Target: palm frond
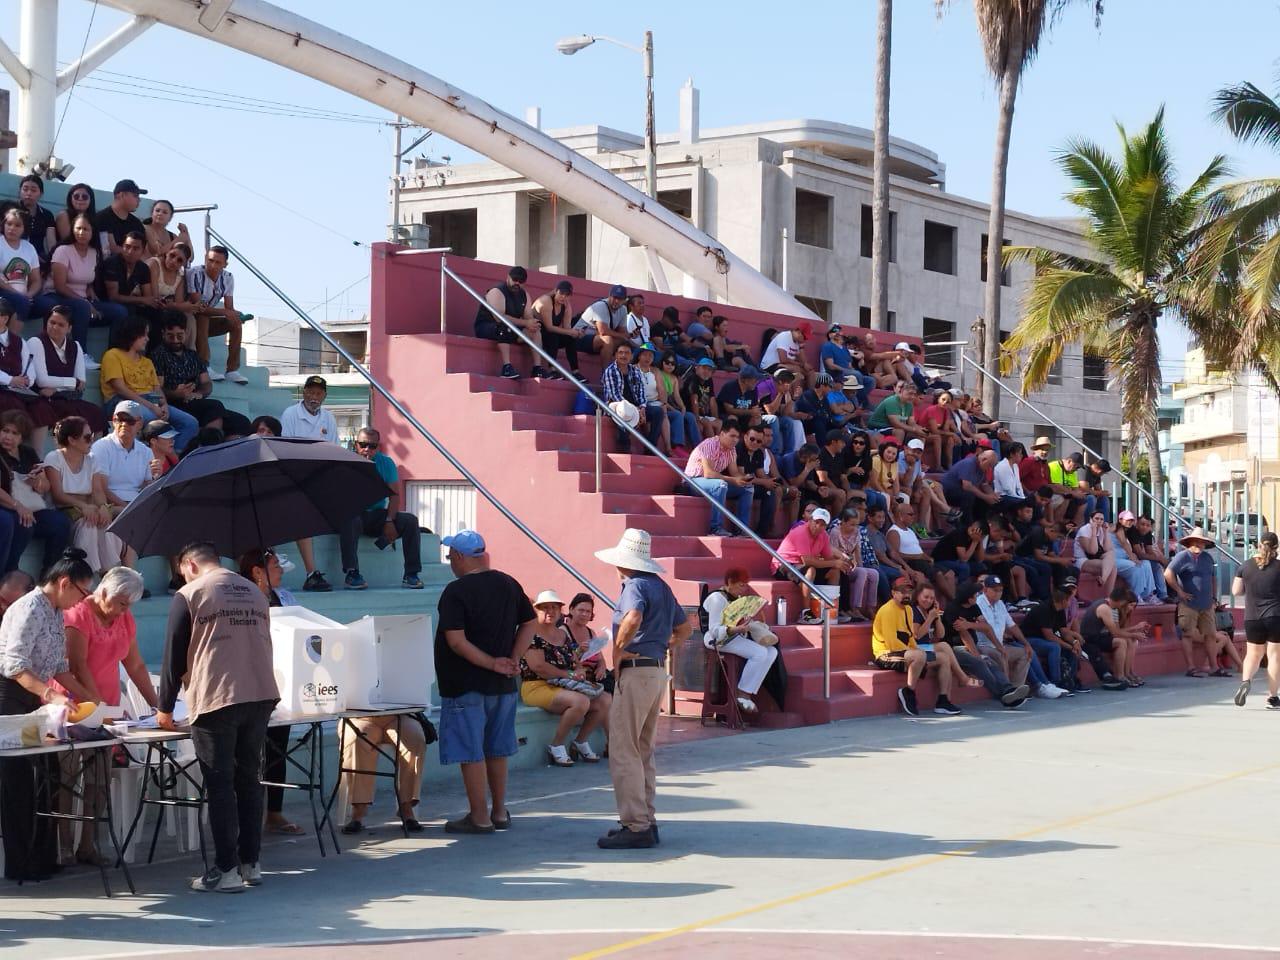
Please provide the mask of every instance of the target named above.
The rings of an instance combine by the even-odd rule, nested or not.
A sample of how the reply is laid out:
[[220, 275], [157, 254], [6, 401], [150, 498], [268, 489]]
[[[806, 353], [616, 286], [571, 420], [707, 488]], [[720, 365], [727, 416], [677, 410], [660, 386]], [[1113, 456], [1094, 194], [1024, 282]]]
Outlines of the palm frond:
[[[1125, 193], [1124, 172], [1112, 157], [1098, 145], [1086, 140], [1071, 140], [1055, 159], [1073, 186], [1066, 195], [1067, 200], [1084, 211], [1087, 219], [1086, 233], [1111, 260], [1131, 260], [1132, 256], [1126, 250], [1132, 251], [1131, 232], [1123, 199]], [[1132, 270], [1137, 264], [1126, 262], [1120, 265]]]
[[1246, 82], [1219, 90], [1213, 99], [1212, 118], [1222, 123], [1240, 140], [1247, 143], [1256, 143], [1280, 147], [1280, 105], [1252, 83]]

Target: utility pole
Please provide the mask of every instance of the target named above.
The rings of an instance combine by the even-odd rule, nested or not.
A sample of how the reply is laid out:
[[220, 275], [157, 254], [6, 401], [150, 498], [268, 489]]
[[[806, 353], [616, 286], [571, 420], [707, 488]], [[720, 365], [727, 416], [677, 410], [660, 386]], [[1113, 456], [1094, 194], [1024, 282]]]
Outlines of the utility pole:
[[646, 85], [646, 123], [645, 132], [647, 193], [651, 197], [657, 199], [655, 116], [653, 82], [654, 76], [653, 31], [646, 31], [644, 37], [643, 55]]
[[408, 242], [409, 237], [401, 235], [400, 209], [401, 177], [400, 172], [405, 156], [422, 144], [434, 133], [429, 129], [407, 147], [402, 147], [402, 137], [404, 129], [418, 126], [404, 120], [403, 116], [397, 115], [396, 120], [389, 124], [394, 130], [393, 167], [391, 178], [392, 202], [392, 214], [387, 237], [388, 241], [394, 243]]

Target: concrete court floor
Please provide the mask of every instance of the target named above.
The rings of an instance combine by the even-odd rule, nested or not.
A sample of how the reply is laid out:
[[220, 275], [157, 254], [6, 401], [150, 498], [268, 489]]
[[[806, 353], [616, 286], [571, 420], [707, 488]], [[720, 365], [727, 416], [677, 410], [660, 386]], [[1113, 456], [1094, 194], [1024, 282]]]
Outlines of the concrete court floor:
[[522, 773], [513, 784], [514, 828], [506, 835], [454, 838], [439, 830], [440, 818], [460, 811], [460, 789], [424, 798], [425, 839], [406, 840], [388, 826], [338, 858], [319, 859], [313, 839], [273, 841], [264, 853], [265, 885], [239, 896], [194, 894], [183, 883], [195, 870], [191, 857], [135, 869], [140, 895], [103, 899], [96, 872], [78, 871], [33, 888], [0, 892], [0, 957], [187, 957], [230, 946], [253, 958], [293, 958], [304, 944], [309, 955], [367, 960], [401, 957], [672, 957], [695, 949], [704, 957], [877, 957], [1195, 958], [1271, 956], [1280, 943], [1280, 921], [1267, 905], [1278, 842], [1268, 814], [1280, 808], [1280, 712], [1264, 711], [1259, 685], [1245, 710], [1230, 704], [1235, 681], [1163, 677], [1138, 690], [1030, 703], [1018, 713], [978, 703], [961, 718], [879, 718], [797, 730], [757, 732], [672, 745], [659, 754], [662, 847], [625, 853], [599, 851], [593, 842], [614, 817], [604, 765]]

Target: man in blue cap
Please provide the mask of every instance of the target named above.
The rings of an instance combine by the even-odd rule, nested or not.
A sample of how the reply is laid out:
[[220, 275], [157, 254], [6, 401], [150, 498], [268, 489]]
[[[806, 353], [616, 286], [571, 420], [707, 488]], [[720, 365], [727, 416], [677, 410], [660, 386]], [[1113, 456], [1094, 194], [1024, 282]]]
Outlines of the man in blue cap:
[[574, 328], [579, 337], [577, 347], [579, 351], [600, 355], [605, 366], [612, 361], [614, 353], [619, 345], [629, 342], [627, 334], [627, 289], [621, 285], [613, 285], [607, 297], [595, 301], [585, 308], [575, 321]]
[[439, 736], [441, 764], [459, 764], [469, 807], [467, 814], [445, 824], [446, 833], [487, 834], [510, 827], [510, 816], [505, 804], [507, 758], [517, 752], [515, 725], [519, 663], [534, 636], [535, 612], [518, 582], [507, 574], [490, 569], [485, 539], [474, 530], [464, 530], [441, 541], [449, 550], [449, 562], [456, 579], [447, 585], [439, 598], [434, 653], [441, 708]]

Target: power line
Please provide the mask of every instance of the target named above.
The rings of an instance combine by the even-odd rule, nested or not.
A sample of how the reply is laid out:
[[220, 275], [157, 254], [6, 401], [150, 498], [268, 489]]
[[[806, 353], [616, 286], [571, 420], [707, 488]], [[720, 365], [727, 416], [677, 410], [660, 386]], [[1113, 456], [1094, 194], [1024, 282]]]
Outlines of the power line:
[[78, 78], [80, 67], [87, 49], [87, 43], [91, 32], [100, 0], [94, 0], [83, 40], [79, 58], [77, 60], [71, 83], [53, 139], [50, 152], [55, 147], [72, 99]]
[[[240, 105], [239, 101], [228, 101], [220, 102], [215, 98], [180, 95], [179, 91], [161, 90], [147, 93], [127, 86], [102, 86], [101, 83], [116, 84], [120, 82], [103, 79], [93, 83], [86, 82], [80, 86], [86, 89], [126, 96], [132, 99], [145, 99], [162, 102], [177, 103], [189, 106], [200, 106], [237, 112], [339, 123], [347, 123], [376, 126], [383, 126], [385, 121], [306, 110], [302, 108], [295, 109], [286, 104], [276, 108], [266, 105], [259, 106], [250, 104]], [[169, 93], [175, 94], [171, 96], [160, 95]]]

